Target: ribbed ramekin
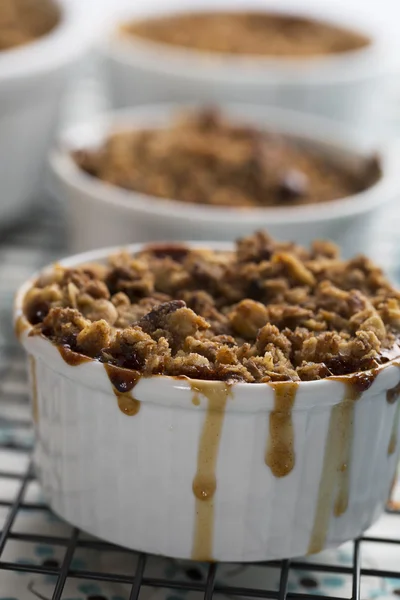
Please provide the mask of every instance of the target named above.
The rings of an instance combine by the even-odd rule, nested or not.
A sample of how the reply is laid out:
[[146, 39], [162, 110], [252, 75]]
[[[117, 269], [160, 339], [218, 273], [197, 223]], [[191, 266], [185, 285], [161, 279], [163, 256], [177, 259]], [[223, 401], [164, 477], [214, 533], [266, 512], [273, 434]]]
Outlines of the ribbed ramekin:
[[182, 111], [193, 109], [196, 105], [171, 104], [138, 107], [99, 116], [65, 130], [50, 158], [52, 173], [52, 186], [54, 194], [64, 202], [68, 218], [71, 250], [76, 253], [105, 246], [160, 240], [210, 240], [231, 241], [250, 234], [256, 229], [266, 228], [275, 239], [292, 240], [304, 245], [315, 239], [329, 239], [337, 243], [346, 257], [358, 252], [368, 253], [371, 246], [371, 230], [378, 210], [382, 210], [385, 204], [400, 197], [399, 159], [400, 153], [397, 144], [372, 144], [359, 133], [325, 120], [290, 111], [238, 104], [224, 104], [219, 107], [233, 122], [246, 123], [259, 129], [275, 132], [326, 156], [346, 168], [351, 164], [358, 164], [377, 152], [381, 160], [382, 176], [373, 186], [359, 193], [328, 202], [293, 206], [277, 206], [243, 209], [181, 202], [173, 198], [164, 199], [124, 189], [104, 182], [83, 172], [72, 159], [71, 152], [78, 149], [99, 147], [114, 131], [167, 127]]
[[94, 10], [93, 0], [55, 0], [60, 7], [61, 15], [60, 23], [46, 35], [26, 45], [6, 50], [0, 51], [0, 184], [2, 192], [0, 200], [0, 223], [2, 227], [21, 215], [29, 204], [43, 188], [43, 177], [48, 149], [53, 139], [67, 86], [77, 67], [88, 51], [94, 36], [101, 24], [100, 19], [101, 9]]
[[[398, 458], [400, 369], [395, 360], [376, 371], [312, 382], [268, 384], [209, 382], [162, 376], [143, 378], [133, 387], [132, 371], [121, 370], [110, 374], [101, 362], [62, 352], [43, 337], [30, 335], [31, 327], [22, 315], [23, 298], [35, 279], [31, 279], [17, 292], [15, 308], [16, 329], [29, 357], [33, 414], [36, 430], [35, 466], [45, 494], [53, 510], [68, 521], [101, 538], [137, 550], [184, 559], [228, 561], [260, 561], [292, 557], [320, 551], [359, 536], [380, 515], [387, 500]], [[107, 258], [109, 249], [71, 257], [60, 264], [71, 266]], [[136, 245], [127, 249], [133, 253], [141, 248]]]
[[[125, 0], [120, 0], [113, 5], [108, 35], [103, 36], [99, 46], [114, 104], [118, 108], [154, 102], [167, 102], [171, 101], [236, 102], [270, 105], [313, 113], [359, 125], [370, 132], [379, 133], [385, 116], [396, 69], [397, 40], [388, 18], [385, 28], [370, 6], [355, 5], [331, 2], [280, 0], [258, 1], [254, 0], [155, 0], [134, 4]], [[301, 57], [274, 57], [235, 55], [201, 52], [195, 49], [173, 46], [134, 36], [121, 35], [117, 29], [120, 22], [193, 11], [252, 10], [250, 9], [284, 12], [324, 21], [366, 34], [371, 40], [370, 45], [358, 50], [323, 56]]]

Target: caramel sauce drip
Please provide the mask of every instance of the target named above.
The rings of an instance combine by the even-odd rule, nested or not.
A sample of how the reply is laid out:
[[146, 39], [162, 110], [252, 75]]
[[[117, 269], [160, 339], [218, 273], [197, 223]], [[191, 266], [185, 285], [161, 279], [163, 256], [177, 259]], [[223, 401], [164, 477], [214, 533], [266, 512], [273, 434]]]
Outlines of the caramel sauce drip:
[[388, 454], [389, 456], [394, 454], [396, 450], [397, 446], [397, 436], [392, 434], [394, 433], [392, 432], [388, 447]]
[[354, 429], [354, 403], [361, 398], [362, 392], [370, 387], [375, 379], [376, 373], [363, 377], [358, 377], [365, 374], [358, 374], [350, 378], [334, 378], [346, 385], [345, 395], [341, 403], [332, 407], [326, 444], [317, 504], [312, 533], [308, 549], [308, 554], [318, 553], [324, 549], [327, 535], [332, 508], [332, 502], [336, 490], [336, 496], [333, 507], [333, 514], [338, 517], [345, 513], [348, 507], [349, 499], [350, 467]]
[[132, 370], [123, 368], [106, 363], [105, 362], [104, 366], [110, 381], [115, 389], [120, 393], [126, 393], [132, 391], [133, 389], [140, 379], [141, 376], [139, 372]]
[[103, 365], [112, 384], [114, 393], [117, 398], [119, 409], [127, 416], [135, 416], [139, 411], [141, 406], [140, 402], [132, 396], [131, 392], [141, 377], [139, 372], [118, 367], [107, 363]]
[[21, 338], [22, 333], [28, 329], [28, 325], [26, 320], [24, 316], [20, 315], [16, 320], [15, 325], [15, 334], [18, 340], [19, 339]]
[[37, 385], [36, 364], [36, 360], [31, 354], [29, 357], [29, 362], [31, 378], [31, 383], [32, 389], [31, 387], [32, 409], [32, 417], [35, 424], [37, 424], [39, 420], [38, 395]]
[[192, 549], [192, 559], [200, 561], [212, 561], [213, 549], [214, 521], [214, 495], [217, 487], [216, 476], [216, 468], [224, 418], [227, 401], [231, 391], [231, 386], [225, 382], [207, 381], [197, 381], [190, 384], [194, 394], [193, 402], [196, 406], [199, 401], [199, 394], [205, 395], [208, 403], [206, 415], [200, 439], [197, 463], [197, 469], [192, 486], [193, 492], [196, 498], [196, 517], [193, 548]]
[[386, 397], [387, 401], [389, 404], [393, 404], [399, 399], [400, 395], [400, 381], [396, 386], [388, 390], [387, 389]]
[[343, 427], [340, 432], [341, 438], [341, 463], [338, 475], [338, 492], [334, 507], [334, 515], [338, 517], [345, 513], [348, 507], [350, 478], [349, 462], [351, 457], [354, 429], [354, 402], [359, 400], [363, 392], [368, 390], [371, 387], [379, 373], [379, 369], [368, 372], [355, 374], [349, 378], [341, 380], [345, 382], [347, 390], [343, 408]]
[[193, 390], [194, 392], [192, 398], [192, 402], [194, 406], [199, 406], [200, 404], [200, 400], [199, 393], [197, 391]]
[[392, 430], [390, 439], [388, 447], [388, 455], [392, 455], [396, 452], [398, 441], [398, 432], [400, 416], [400, 402], [398, 399], [394, 418]]
[[354, 429], [354, 402], [351, 397], [347, 397], [343, 402], [341, 406], [340, 427], [337, 433], [336, 443], [338, 447], [337, 486], [337, 493], [334, 508], [334, 513], [335, 517], [339, 517], [345, 513], [348, 507], [349, 499], [350, 473], [350, 461], [352, 449]]
[[397, 470], [396, 470], [393, 476], [393, 477], [390, 490], [389, 495], [387, 502], [387, 508], [391, 510], [400, 510], [400, 502], [397, 502], [393, 497], [397, 482]]
[[132, 397], [129, 393], [121, 394], [114, 390], [116, 396], [118, 401], [118, 406], [121, 411], [127, 416], [135, 416], [139, 411], [141, 406], [140, 401]]
[[[397, 401], [397, 406], [395, 412], [391, 435], [389, 442], [388, 449], [388, 456], [392, 455], [396, 452], [397, 444], [398, 431], [400, 415], [400, 404], [399, 400], [400, 396], [400, 381], [397, 385], [390, 389], [386, 393], [386, 397], [388, 404], [395, 404]], [[393, 363], [398, 367], [400, 366], [400, 363]]]
[[299, 383], [290, 382], [286, 383], [270, 384], [275, 393], [275, 401], [274, 410], [270, 412], [269, 421], [269, 435], [265, 457], [265, 462], [270, 468], [274, 476], [279, 478], [284, 477], [292, 471], [295, 465], [294, 434], [292, 418], [292, 412]]
[[349, 377], [332, 377], [328, 379], [332, 380], [333, 379], [345, 383], [347, 387], [347, 400], [357, 400], [361, 397], [362, 393], [366, 391], [371, 387], [378, 375], [380, 371], [379, 369], [375, 369], [370, 371], [357, 373]]
[[74, 367], [83, 364], [92, 360], [91, 358], [82, 354], [75, 352], [68, 347], [69, 346], [59, 345], [57, 347], [60, 354], [65, 362], [70, 366]]

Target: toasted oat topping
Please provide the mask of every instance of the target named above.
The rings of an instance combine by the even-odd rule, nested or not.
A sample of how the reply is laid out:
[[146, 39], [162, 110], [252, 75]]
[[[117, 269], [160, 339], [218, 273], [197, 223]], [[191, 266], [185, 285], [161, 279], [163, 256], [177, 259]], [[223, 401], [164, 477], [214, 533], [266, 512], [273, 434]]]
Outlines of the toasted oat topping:
[[370, 40], [362, 34], [326, 23], [298, 16], [258, 12], [206, 12], [202, 13], [185, 13], [122, 24], [121, 33], [140, 37], [156, 42], [203, 51], [230, 54], [288, 57], [302, 57], [335, 54], [360, 49], [370, 44]]
[[314, 380], [371, 369], [400, 354], [397, 344], [400, 330], [400, 295], [371, 261], [362, 255], [345, 262], [339, 258], [336, 246], [329, 242], [314, 242], [309, 250], [291, 243], [277, 243], [265, 233], [260, 232], [238, 241], [234, 251], [216, 251], [209, 249], [190, 249], [180, 245], [150, 245], [134, 256], [124, 253], [110, 257], [107, 265], [93, 264], [70, 269], [59, 267], [41, 276], [25, 296], [24, 313], [34, 326], [33, 334], [41, 334], [55, 343], [104, 362], [138, 371], [145, 376], [161, 374], [194, 378], [254, 382]]
[[0, 51], [25, 44], [43, 36], [49, 32], [58, 25], [60, 18], [60, 10], [53, 0], [0, 0]]
[[340, 164], [334, 161], [320, 148], [311, 149], [277, 134], [267, 133], [244, 124], [235, 124], [214, 110], [206, 109], [182, 116], [165, 128], [153, 130], [124, 131], [113, 134], [99, 149], [77, 151], [73, 156], [78, 166], [87, 173], [107, 183], [148, 195], [198, 204], [247, 208], [324, 202], [349, 196], [366, 189], [380, 178], [380, 168], [375, 158]]

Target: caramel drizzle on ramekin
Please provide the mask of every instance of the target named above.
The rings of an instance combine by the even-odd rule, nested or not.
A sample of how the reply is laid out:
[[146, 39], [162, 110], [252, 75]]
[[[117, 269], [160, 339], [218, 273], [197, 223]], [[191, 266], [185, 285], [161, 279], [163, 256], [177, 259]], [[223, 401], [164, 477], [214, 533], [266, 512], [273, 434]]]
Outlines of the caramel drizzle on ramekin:
[[361, 398], [363, 392], [370, 388], [378, 375], [378, 370], [364, 373], [358, 373], [350, 377], [340, 377], [330, 378], [345, 384], [345, 393], [342, 401], [332, 407], [329, 425], [317, 503], [312, 532], [308, 549], [308, 554], [318, 553], [324, 548], [328, 531], [334, 494], [337, 492], [333, 507], [333, 513], [336, 518], [346, 513], [349, 502], [349, 490], [352, 448], [354, 432], [354, 414], [355, 402]]
[[[325, 449], [324, 460], [313, 527], [308, 549], [309, 554], [320, 552], [324, 548], [328, 531], [333, 497], [336, 489], [337, 493], [333, 513], [337, 518], [346, 512], [349, 501], [350, 461], [352, 449], [354, 422], [354, 402], [360, 399], [363, 391], [369, 389], [381, 371], [391, 365], [400, 367], [400, 362], [393, 360], [373, 370], [348, 376], [328, 378], [345, 383], [346, 390], [343, 400], [332, 408]], [[199, 394], [203, 394], [209, 401], [199, 445], [197, 471], [192, 486], [196, 501], [196, 519], [192, 559], [207, 561], [213, 560], [214, 514], [214, 495], [217, 487], [215, 472], [227, 399], [231, 392], [231, 384], [219, 381], [197, 381], [190, 384], [193, 394], [192, 401], [195, 406], [200, 406]], [[270, 415], [270, 434], [264, 460], [276, 477], [284, 477], [292, 471], [295, 465], [294, 436], [292, 412], [299, 383], [295, 382], [270, 383], [275, 391], [275, 405]], [[131, 391], [141, 377], [139, 372], [114, 366], [106, 363], [104, 366], [112, 384], [121, 411], [128, 416], [136, 415], [140, 409], [140, 402], [131, 396]], [[397, 445], [397, 432], [400, 415], [400, 381], [395, 387], [387, 391], [387, 403], [398, 402], [388, 452], [389, 456], [395, 452]], [[74, 366], [95, 360], [59, 345], [58, 350], [67, 364]], [[34, 407], [37, 397], [37, 391], [32, 393]], [[34, 408], [34, 419], [37, 419], [37, 412]]]
[[[398, 432], [400, 416], [400, 381], [397, 385], [387, 391], [386, 397], [389, 404], [397, 403], [395, 411], [392, 429], [388, 447], [388, 456], [395, 454], [397, 448], [398, 440]], [[399, 365], [396, 363], [398, 367]]]
[[65, 362], [70, 366], [74, 367], [94, 360], [85, 355], [76, 352], [72, 350], [67, 346], [63, 345], [56, 346], [60, 354]]
[[35, 424], [37, 425], [39, 420], [39, 413], [38, 396], [37, 381], [36, 364], [36, 360], [33, 355], [29, 355], [29, 362], [31, 378], [31, 389], [32, 411], [32, 417]]
[[109, 364], [105, 363], [104, 367], [112, 384], [114, 393], [117, 398], [118, 406], [122, 413], [128, 416], [134, 416], [140, 411], [141, 402], [133, 397], [131, 392], [141, 377], [139, 372], [122, 368]]
[[16, 318], [14, 328], [15, 334], [18, 340], [20, 340], [22, 335], [29, 327], [29, 325], [24, 315], [20, 315]]
[[[104, 367], [107, 373], [109, 379], [113, 387], [113, 391], [117, 399], [119, 409], [127, 416], [134, 416], [140, 411], [140, 401], [134, 398], [131, 393], [132, 390], [139, 380], [141, 376], [139, 372], [119, 367], [108, 363], [104, 363]], [[70, 366], [75, 367], [90, 361], [95, 360], [72, 350], [67, 346], [61, 345], [57, 347], [64, 361]]]
[[197, 462], [197, 470], [193, 482], [192, 487], [196, 500], [196, 514], [194, 536], [192, 551], [192, 559], [202, 561], [213, 561], [214, 515], [214, 496], [217, 488], [216, 473], [217, 460], [227, 401], [231, 391], [231, 385], [227, 383], [218, 381], [197, 381], [191, 383], [191, 388], [194, 394], [193, 403], [197, 406], [199, 402], [199, 393], [207, 398], [207, 409], [200, 439]]
[[299, 383], [295, 382], [281, 382], [283, 383], [269, 384], [274, 390], [275, 399], [274, 408], [270, 413], [269, 418], [269, 435], [265, 455], [265, 463], [271, 470], [274, 476], [279, 478], [284, 477], [292, 471], [295, 465], [294, 432], [292, 416], [292, 411], [294, 404]]

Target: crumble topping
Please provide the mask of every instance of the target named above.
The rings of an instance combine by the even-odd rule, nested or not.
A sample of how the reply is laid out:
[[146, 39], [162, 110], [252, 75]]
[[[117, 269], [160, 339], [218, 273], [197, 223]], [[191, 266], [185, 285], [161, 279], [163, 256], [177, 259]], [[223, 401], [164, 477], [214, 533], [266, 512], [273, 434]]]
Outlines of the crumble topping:
[[215, 251], [207, 248], [191, 249], [182, 245], [149, 245], [135, 256], [123, 253], [110, 257], [107, 264], [89, 264], [74, 268], [56, 267], [40, 276], [24, 299], [24, 313], [34, 327], [31, 334], [42, 334], [54, 343], [106, 363], [138, 371], [144, 376], [159, 374], [203, 379], [254, 382], [313, 380], [375, 368], [400, 354], [397, 344], [400, 330], [400, 293], [392, 287], [378, 267], [366, 257], [359, 256], [347, 261], [340, 260], [335, 244], [316, 240], [309, 250], [295, 244], [276, 242], [263, 231], [238, 241], [234, 251]]
[[345, 164], [336, 162], [321, 148], [311, 148], [292, 139], [263, 131], [245, 124], [234, 123], [213, 109], [204, 109], [183, 115], [164, 128], [143, 130], [121, 131], [110, 136], [99, 149], [83, 149], [72, 154], [76, 164], [88, 174], [110, 184], [148, 195], [190, 203], [247, 208], [316, 203], [347, 197], [362, 191], [374, 184], [380, 178], [380, 168], [376, 158], [359, 159]]
[[291, 58], [335, 54], [364, 48], [370, 44], [368, 37], [357, 32], [323, 22], [299, 16], [261, 12], [204, 12], [200, 13], [185, 13], [131, 22], [121, 25], [122, 34], [137, 36], [151, 41], [203, 51], [237, 55], [289, 57]]
[[54, 0], [0, 0], [0, 51], [26, 44], [45, 35], [57, 26], [60, 20], [60, 11]]

